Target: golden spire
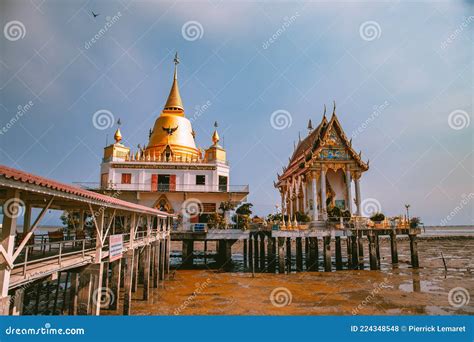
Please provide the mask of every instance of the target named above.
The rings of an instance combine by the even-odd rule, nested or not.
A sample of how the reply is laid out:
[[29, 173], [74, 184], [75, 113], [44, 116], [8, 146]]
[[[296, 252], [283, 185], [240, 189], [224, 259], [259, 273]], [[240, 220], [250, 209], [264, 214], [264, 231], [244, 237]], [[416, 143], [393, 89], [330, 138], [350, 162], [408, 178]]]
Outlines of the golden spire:
[[217, 127], [218, 127], [217, 120], [214, 124], [215, 129], [213, 134], [212, 136], [212, 140], [214, 145], [217, 145], [220, 139], [219, 134], [218, 136]]
[[122, 139], [122, 137], [120, 129], [121, 122], [119, 118], [117, 122], [118, 127], [114, 135], [115, 143], [119, 143]]
[[177, 52], [174, 59], [175, 68], [174, 71], [174, 77], [173, 82], [167, 101], [165, 105], [164, 110], [174, 111], [178, 111], [182, 114], [184, 110], [184, 109], [179, 91], [177, 76], [177, 66], [179, 63], [179, 58]]

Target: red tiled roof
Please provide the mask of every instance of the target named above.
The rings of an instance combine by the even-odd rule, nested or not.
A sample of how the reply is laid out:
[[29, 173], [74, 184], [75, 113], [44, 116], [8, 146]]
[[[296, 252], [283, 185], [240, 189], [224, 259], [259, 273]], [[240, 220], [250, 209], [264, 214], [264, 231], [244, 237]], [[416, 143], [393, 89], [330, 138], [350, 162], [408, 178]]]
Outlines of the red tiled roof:
[[58, 191], [68, 194], [75, 195], [90, 200], [98, 201], [104, 203], [105, 205], [118, 206], [132, 211], [158, 215], [169, 215], [168, 213], [144, 206], [122, 200], [109, 196], [97, 193], [74, 186], [62, 183], [46, 178], [2, 165], [0, 165], [0, 177], [3, 177], [7, 179], [11, 179], [23, 183], [28, 183]]

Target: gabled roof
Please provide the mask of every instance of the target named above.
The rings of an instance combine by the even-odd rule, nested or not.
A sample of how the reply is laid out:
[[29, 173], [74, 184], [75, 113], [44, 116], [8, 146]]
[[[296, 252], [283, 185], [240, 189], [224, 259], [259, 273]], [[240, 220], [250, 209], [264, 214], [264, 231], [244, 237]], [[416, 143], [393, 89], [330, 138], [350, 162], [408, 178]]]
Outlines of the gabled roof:
[[368, 170], [368, 163], [363, 162], [357, 152], [352, 148], [352, 144], [350, 140], [348, 140], [334, 110], [331, 118], [328, 123], [325, 114], [323, 117], [319, 125], [306, 138], [299, 142], [292, 156], [289, 161], [288, 166], [284, 168], [284, 172], [280, 177], [278, 174], [278, 181], [277, 185], [282, 181], [292, 175], [297, 175], [305, 173], [308, 170], [306, 166], [302, 168], [299, 165], [306, 162], [306, 156], [312, 155], [319, 152], [323, 146], [323, 143], [327, 137], [330, 131], [334, 128], [342, 140], [350, 155], [364, 171]]
[[8, 184], [1, 181], [4, 179], [16, 182], [20, 184], [30, 184], [35, 185], [46, 190], [49, 189], [62, 193], [62, 197], [74, 199], [73, 196], [76, 196], [85, 202], [102, 205], [106, 207], [111, 207], [119, 209], [147, 214], [151, 214], [159, 216], [172, 216], [167, 213], [148, 207], [121, 200], [117, 198], [89, 191], [75, 186], [62, 183], [46, 178], [2, 165], [0, 165], [0, 186], [13, 187], [11, 183]]

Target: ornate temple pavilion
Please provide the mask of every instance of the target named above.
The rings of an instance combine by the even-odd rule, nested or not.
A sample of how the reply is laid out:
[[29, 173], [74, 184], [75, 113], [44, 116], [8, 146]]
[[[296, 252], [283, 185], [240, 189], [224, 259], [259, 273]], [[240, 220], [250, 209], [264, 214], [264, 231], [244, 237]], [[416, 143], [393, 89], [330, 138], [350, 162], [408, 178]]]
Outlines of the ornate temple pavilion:
[[122, 144], [122, 134], [119, 127], [114, 135], [115, 143], [104, 148], [104, 157], [101, 166], [101, 190], [116, 190], [121, 199], [151, 207], [180, 216], [179, 223], [183, 229], [193, 229], [193, 224], [207, 221], [205, 216], [218, 211], [221, 203], [230, 201], [236, 204], [246, 199], [248, 192], [248, 186], [229, 186], [230, 170], [226, 156], [226, 151], [219, 143], [220, 139], [217, 129], [217, 122], [211, 139], [213, 143], [205, 150], [198, 148], [196, 144], [196, 135], [190, 120], [186, 118], [178, 84], [177, 68], [179, 61], [176, 54], [173, 82], [164, 108], [150, 131], [148, 144], [134, 152], [128, 147]]
[[[303, 140], [299, 139], [293, 154], [290, 158], [287, 166], [283, 168], [283, 175], [277, 174], [277, 181], [275, 185], [281, 195], [282, 213], [293, 221], [298, 213], [308, 215], [312, 222], [323, 221], [328, 218], [328, 208], [338, 207], [342, 210], [348, 210], [350, 214], [360, 216], [361, 212], [360, 178], [363, 172], [367, 171], [370, 163], [362, 161], [361, 154], [356, 152], [352, 146], [352, 140], [347, 138], [335, 112], [336, 107], [334, 103], [334, 108], [331, 118], [327, 120], [325, 107], [322, 120], [315, 129], [310, 119], [308, 125], [308, 134]], [[353, 200], [352, 182], [354, 183], [355, 195]]]

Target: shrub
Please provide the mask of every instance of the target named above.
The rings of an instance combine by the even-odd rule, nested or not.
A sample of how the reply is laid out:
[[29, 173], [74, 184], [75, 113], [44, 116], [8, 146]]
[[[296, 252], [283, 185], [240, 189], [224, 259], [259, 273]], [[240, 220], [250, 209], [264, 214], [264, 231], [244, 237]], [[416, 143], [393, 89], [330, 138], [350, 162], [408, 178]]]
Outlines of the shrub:
[[375, 222], [378, 222], [383, 221], [385, 219], [385, 215], [382, 213], [378, 212], [374, 214], [370, 217], [370, 219]]

